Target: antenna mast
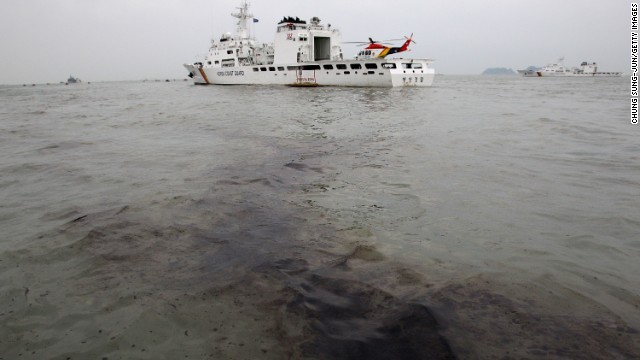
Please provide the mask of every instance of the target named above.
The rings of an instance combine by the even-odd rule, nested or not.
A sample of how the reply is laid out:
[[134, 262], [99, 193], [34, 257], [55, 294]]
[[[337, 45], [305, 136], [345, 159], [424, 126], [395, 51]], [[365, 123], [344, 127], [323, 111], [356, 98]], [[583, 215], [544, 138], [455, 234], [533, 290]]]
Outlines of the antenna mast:
[[249, 30], [247, 24], [247, 20], [253, 18], [253, 15], [248, 12], [249, 4], [246, 0], [243, 0], [240, 7], [236, 7], [240, 12], [230, 14], [234, 17], [238, 18], [237, 27], [237, 32], [241, 39], [246, 39], [250, 37]]

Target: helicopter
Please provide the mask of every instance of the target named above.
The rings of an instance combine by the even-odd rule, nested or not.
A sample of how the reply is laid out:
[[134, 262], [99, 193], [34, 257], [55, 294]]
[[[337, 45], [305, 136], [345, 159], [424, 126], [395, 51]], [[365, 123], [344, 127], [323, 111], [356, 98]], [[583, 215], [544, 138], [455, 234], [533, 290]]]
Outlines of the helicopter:
[[[345, 42], [359, 45], [360, 46], [366, 46], [356, 55], [356, 59], [360, 60], [378, 58], [382, 59], [389, 55], [410, 50], [408, 48], [411, 43], [417, 43], [412, 39], [413, 35], [413, 32], [409, 37], [405, 36], [404, 39], [394, 39], [379, 41], [374, 41], [370, 36], [368, 42]], [[386, 46], [388, 45], [393, 45], [387, 42], [392, 41], [398, 41], [401, 40], [406, 40], [401, 47]]]

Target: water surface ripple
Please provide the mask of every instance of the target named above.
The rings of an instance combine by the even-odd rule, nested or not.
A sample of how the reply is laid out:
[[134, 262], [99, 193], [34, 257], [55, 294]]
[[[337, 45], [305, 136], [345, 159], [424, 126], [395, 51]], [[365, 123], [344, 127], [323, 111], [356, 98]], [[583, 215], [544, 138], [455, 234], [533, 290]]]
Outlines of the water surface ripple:
[[431, 89], [294, 88], [253, 86], [198, 87], [182, 82], [124, 82], [0, 88], [0, 359], [259, 359], [628, 359], [640, 357], [640, 167], [638, 129], [628, 123], [627, 79], [541, 79], [439, 76]]

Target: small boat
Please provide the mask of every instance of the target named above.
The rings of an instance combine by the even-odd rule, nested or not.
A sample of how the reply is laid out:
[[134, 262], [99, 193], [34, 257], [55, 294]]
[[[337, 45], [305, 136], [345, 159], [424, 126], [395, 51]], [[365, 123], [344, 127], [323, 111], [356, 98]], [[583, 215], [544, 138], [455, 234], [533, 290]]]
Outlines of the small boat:
[[76, 78], [71, 75], [69, 75], [71, 76], [67, 79], [66, 84], [72, 84], [79, 83], [82, 81], [78, 78]]

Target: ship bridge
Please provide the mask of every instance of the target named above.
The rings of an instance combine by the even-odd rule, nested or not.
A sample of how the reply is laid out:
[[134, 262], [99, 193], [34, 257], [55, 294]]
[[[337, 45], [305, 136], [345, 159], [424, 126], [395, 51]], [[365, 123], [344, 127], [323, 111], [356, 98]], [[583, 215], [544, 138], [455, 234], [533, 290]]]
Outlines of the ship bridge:
[[278, 23], [274, 45], [275, 54], [274, 63], [288, 63], [305, 62], [325, 60], [339, 60], [343, 58], [341, 46], [341, 35], [340, 31], [336, 29], [332, 29], [330, 24], [326, 26], [321, 24], [321, 20], [317, 17], [313, 17], [308, 23], [298, 18], [289, 17], [285, 17]]

